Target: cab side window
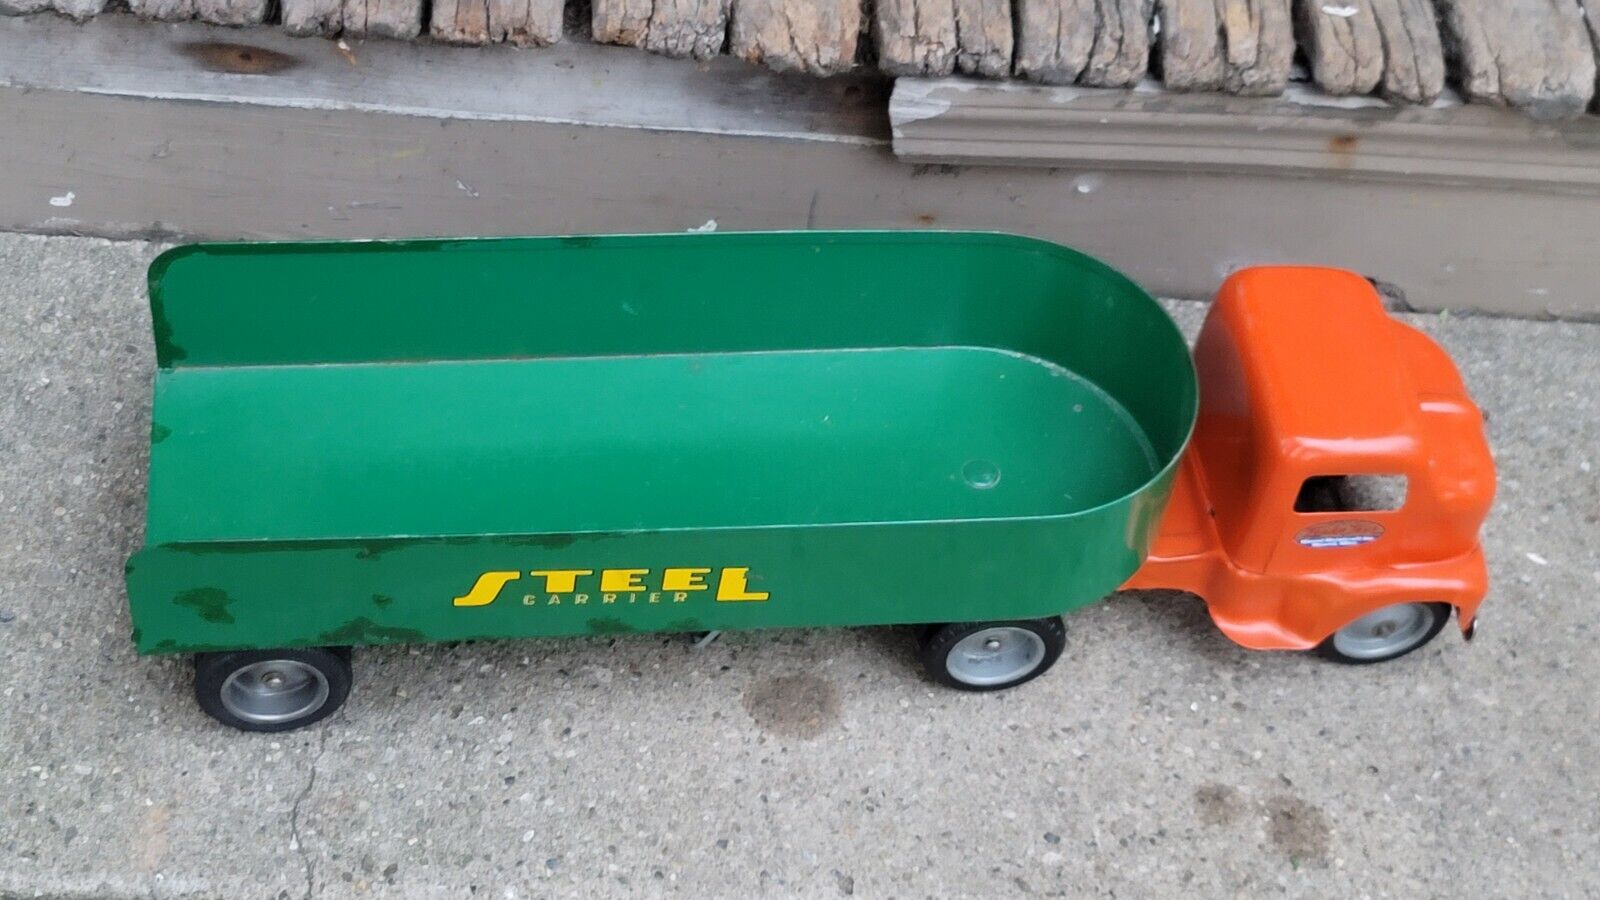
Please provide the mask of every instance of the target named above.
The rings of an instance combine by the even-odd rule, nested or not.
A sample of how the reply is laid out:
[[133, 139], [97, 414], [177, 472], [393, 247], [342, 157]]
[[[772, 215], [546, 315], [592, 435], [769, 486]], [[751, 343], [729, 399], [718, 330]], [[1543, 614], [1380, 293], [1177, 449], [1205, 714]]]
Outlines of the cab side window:
[[1315, 476], [1307, 479], [1298, 492], [1293, 511], [1302, 513], [1391, 511], [1400, 509], [1405, 503], [1407, 492], [1407, 478], [1397, 474], [1390, 475], [1351, 474]]

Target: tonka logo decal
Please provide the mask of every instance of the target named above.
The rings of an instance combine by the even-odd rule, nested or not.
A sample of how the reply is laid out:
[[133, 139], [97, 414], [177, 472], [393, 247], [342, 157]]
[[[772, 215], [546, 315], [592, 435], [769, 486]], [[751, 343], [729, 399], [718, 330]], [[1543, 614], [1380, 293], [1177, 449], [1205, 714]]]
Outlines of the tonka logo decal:
[[1354, 547], [1377, 540], [1384, 532], [1383, 525], [1369, 520], [1349, 519], [1329, 521], [1306, 527], [1297, 533], [1295, 540], [1303, 546], [1317, 549]]

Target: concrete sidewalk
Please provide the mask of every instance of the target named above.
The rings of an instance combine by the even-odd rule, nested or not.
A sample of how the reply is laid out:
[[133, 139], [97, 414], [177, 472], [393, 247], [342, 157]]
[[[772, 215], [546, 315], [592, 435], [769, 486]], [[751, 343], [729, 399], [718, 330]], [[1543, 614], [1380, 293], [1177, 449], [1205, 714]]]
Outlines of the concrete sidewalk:
[[[695, 651], [684, 637], [638, 637], [358, 650], [356, 690], [346, 708], [320, 727], [280, 736], [252, 736], [218, 727], [192, 703], [187, 661], [133, 656], [121, 564], [141, 540], [152, 353], [143, 277], [153, 245], [0, 234], [0, 737], [0, 896], [594, 896], [599, 895], [956, 897], [1027, 895], [1600, 896], [1600, 657], [1593, 646], [1600, 579], [1600, 409], [1600, 325], [1431, 316], [1412, 319], [1448, 346], [1487, 411], [1501, 470], [1501, 497], [1485, 534], [1495, 585], [1472, 646], [1451, 635], [1391, 666], [1346, 669], [1304, 655], [1248, 653], [1226, 641], [1192, 597], [1129, 594], [1070, 617], [1068, 654], [1050, 676], [1007, 695], [975, 696], [934, 688], [919, 675], [905, 629], [740, 633]], [[1192, 329], [1204, 307], [1181, 303], [1174, 313]]]

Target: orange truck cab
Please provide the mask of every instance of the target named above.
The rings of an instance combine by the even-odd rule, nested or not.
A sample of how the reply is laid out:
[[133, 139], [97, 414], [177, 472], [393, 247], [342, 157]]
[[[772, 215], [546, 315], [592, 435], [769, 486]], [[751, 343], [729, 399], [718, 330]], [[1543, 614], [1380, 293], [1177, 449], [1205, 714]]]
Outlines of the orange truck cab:
[[1363, 663], [1395, 658], [1419, 647], [1441, 631], [1453, 609], [1464, 636], [1470, 639], [1488, 578], [1478, 534], [1494, 494], [1495, 474], [1479, 411], [1446, 353], [1426, 335], [1388, 316], [1374, 287], [1355, 273], [1323, 268], [1266, 267], [1243, 270], [1223, 283], [1193, 351], [1200, 384], [1200, 409], [1192, 441], [1146, 562], [1125, 587], [1184, 590], [1204, 597], [1216, 625], [1238, 644], [1257, 649], [1318, 649], [1338, 661]]

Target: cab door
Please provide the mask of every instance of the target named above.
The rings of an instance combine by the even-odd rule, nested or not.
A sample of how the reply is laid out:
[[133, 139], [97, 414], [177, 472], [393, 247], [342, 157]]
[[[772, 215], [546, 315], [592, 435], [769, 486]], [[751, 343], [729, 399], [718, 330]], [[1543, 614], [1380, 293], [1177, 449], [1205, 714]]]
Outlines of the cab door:
[[1403, 532], [1412, 480], [1405, 472], [1334, 472], [1312, 474], [1289, 486], [1289, 514], [1267, 570], [1279, 576], [1308, 575], [1335, 569], [1378, 567], [1393, 563], [1398, 536]]

